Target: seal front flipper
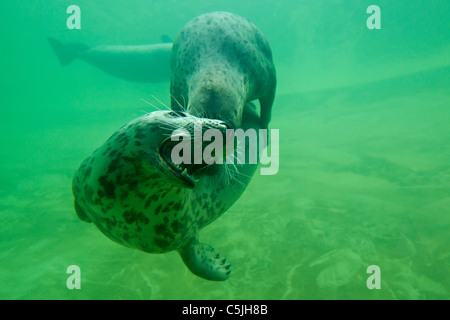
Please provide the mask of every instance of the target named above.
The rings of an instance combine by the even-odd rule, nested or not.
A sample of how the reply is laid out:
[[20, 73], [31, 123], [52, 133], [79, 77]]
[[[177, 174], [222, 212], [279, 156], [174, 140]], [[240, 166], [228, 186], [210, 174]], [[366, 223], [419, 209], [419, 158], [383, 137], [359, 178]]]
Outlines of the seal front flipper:
[[89, 49], [89, 47], [83, 44], [77, 43], [72, 43], [64, 44], [58, 40], [51, 37], [47, 37], [48, 42], [49, 40], [50, 45], [54, 51], [57, 56], [61, 66], [69, 65], [73, 60], [77, 58], [79, 53], [83, 52]]
[[197, 239], [195, 239], [185, 247], [177, 250], [184, 263], [192, 273], [207, 280], [220, 281], [228, 280], [231, 272], [231, 265], [227, 262], [225, 258], [221, 258], [211, 245], [202, 243], [199, 243]]
[[88, 217], [84, 211], [79, 205], [75, 199], [74, 204], [75, 211], [76, 213], [78, 218], [83, 221], [86, 222], [90, 223], [92, 222], [89, 217]]
[[263, 129], [267, 129], [271, 119], [272, 107], [274, 101], [275, 95], [275, 89], [273, 89], [270, 93], [263, 97], [259, 98], [260, 104], [260, 110], [261, 126]]

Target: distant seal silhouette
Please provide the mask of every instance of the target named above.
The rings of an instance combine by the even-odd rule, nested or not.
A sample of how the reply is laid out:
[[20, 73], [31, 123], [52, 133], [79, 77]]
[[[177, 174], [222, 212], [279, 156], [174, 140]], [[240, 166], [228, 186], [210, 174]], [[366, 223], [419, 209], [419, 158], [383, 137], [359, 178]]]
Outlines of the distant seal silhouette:
[[[75, 59], [79, 59], [85, 61], [109, 74], [129, 81], [140, 82], [160, 82], [169, 81], [170, 77], [170, 59], [172, 47], [172, 43], [165, 43], [146, 45], [127, 46], [123, 45], [111, 45], [99, 46], [91, 48], [86, 45], [78, 43], [70, 43], [64, 44], [56, 39], [49, 37], [47, 39], [58, 58], [61, 65], [68, 65]], [[167, 37], [163, 37], [164, 41], [170, 41]]]
[[[208, 167], [204, 165], [177, 165], [173, 163], [170, 156], [173, 145], [170, 136], [175, 129], [184, 128], [192, 134], [194, 123], [201, 123], [203, 128], [215, 128], [224, 131], [227, 127], [223, 121], [197, 118], [186, 113], [174, 111], [156, 111], [134, 120], [117, 131], [99, 148], [84, 160], [74, 176], [72, 186], [75, 210], [81, 220], [94, 223], [107, 237], [122, 245], [151, 253], [160, 253], [177, 250], [186, 265], [194, 274], [209, 280], [226, 280], [231, 273], [230, 265], [216, 253], [211, 245], [198, 242], [198, 234], [201, 229], [219, 217], [238, 199], [245, 189], [256, 169], [257, 165], [245, 164], [214, 164]], [[244, 110], [243, 121], [243, 128], [259, 129], [259, 117], [249, 104]], [[207, 171], [214, 166], [213, 170]]]
[[236, 129], [240, 127], [245, 103], [259, 98], [260, 106], [260, 116], [262, 128], [267, 128], [271, 118], [271, 110], [275, 95], [276, 83], [276, 74], [270, 47], [262, 32], [255, 25], [244, 18], [228, 12], [213, 12], [199, 16], [188, 22], [174, 41], [171, 60], [171, 68], [172, 72], [171, 81], [172, 109], [183, 110], [198, 116], [224, 120]]

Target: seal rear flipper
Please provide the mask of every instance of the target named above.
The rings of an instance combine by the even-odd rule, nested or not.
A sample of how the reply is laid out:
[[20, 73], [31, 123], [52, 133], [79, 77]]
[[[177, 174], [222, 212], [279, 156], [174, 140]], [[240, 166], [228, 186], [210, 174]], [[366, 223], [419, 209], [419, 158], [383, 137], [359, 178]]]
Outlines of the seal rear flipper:
[[231, 271], [231, 265], [227, 262], [225, 258], [221, 258], [211, 245], [202, 243], [199, 243], [196, 239], [185, 247], [177, 250], [184, 263], [193, 274], [205, 279], [215, 281], [223, 281], [229, 278]]
[[75, 199], [74, 204], [75, 211], [79, 219], [85, 222], [91, 223], [92, 222], [89, 217], [88, 217], [84, 211], [79, 205]]
[[49, 40], [50, 45], [54, 51], [57, 56], [61, 66], [69, 65], [74, 59], [78, 57], [78, 54], [85, 51], [89, 49], [89, 47], [83, 44], [77, 43], [72, 43], [64, 44], [56, 39], [51, 37], [47, 37], [48, 42]]

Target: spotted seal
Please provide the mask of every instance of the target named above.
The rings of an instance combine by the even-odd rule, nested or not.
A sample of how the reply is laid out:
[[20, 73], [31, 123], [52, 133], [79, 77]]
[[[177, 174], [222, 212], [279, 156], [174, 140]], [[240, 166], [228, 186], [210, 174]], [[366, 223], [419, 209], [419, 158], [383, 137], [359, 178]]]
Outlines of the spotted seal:
[[[174, 129], [184, 128], [192, 134], [193, 123], [201, 124], [203, 128], [216, 128], [223, 132], [227, 127], [223, 121], [198, 118], [183, 112], [171, 111], [157, 111], [146, 115], [132, 121], [117, 131], [100, 147], [84, 160], [74, 176], [72, 186], [75, 210], [81, 220], [94, 223], [101, 232], [114, 241], [122, 245], [151, 253], [161, 253], [177, 250], [185, 264], [194, 274], [209, 280], [226, 280], [231, 273], [230, 265], [209, 244], [199, 243], [198, 234], [201, 229], [216, 219], [230, 207], [242, 194], [256, 169], [256, 165], [223, 164], [201, 165], [173, 164], [170, 154], [173, 144], [170, 137]], [[244, 113], [244, 128], [259, 129], [259, 117], [249, 106]]]
[[264, 35], [255, 25], [244, 18], [228, 12], [212, 12], [197, 17], [187, 23], [174, 41], [171, 59], [171, 68], [172, 72], [170, 89], [172, 98], [171, 107], [176, 110], [186, 110], [190, 113], [198, 116], [224, 120], [231, 124], [235, 128], [240, 128], [244, 107], [247, 102], [258, 99], [260, 103], [261, 128], [267, 128], [271, 118], [271, 110], [274, 99], [276, 86], [276, 74], [273, 62], [271, 49]]

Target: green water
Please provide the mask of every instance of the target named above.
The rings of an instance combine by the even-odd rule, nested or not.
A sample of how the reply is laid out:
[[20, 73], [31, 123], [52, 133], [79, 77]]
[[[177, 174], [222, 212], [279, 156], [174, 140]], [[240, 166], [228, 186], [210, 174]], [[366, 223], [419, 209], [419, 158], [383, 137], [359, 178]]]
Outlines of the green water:
[[[109, 1], [48, 1], [10, 1], [0, 7], [0, 71], [1, 122], [0, 131], [0, 294], [1, 299], [384, 299], [448, 299], [450, 284], [449, 228], [450, 224], [450, 30], [448, 1], [365, 0], [329, 1], [286, 0], [232, 1], [117, 0]], [[93, 226], [77, 220], [72, 206], [71, 179], [81, 161], [126, 122], [154, 109], [139, 99], [154, 101], [152, 95], [169, 104], [169, 84], [136, 84], [112, 77], [80, 61], [61, 68], [46, 41], [47, 36], [90, 45], [158, 43], [163, 33], [174, 38], [187, 21], [200, 14], [216, 10], [225, 10], [245, 16], [259, 26], [271, 45], [278, 74], [278, 85], [271, 127], [280, 130], [280, 172], [273, 176], [256, 175], [241, 198], [226, 214], [202, 231], [200, 240], [212, 243], [233, 265], [233, 274], [227, 282], [209, 282], [191, 275], [176, 253], [152, 255], [119, 246], [108, 239]], [[66, 8], [72, 4], [80, 5], [82, 13], [82, 30], [68, 30]], [[375, 3], [381, 7], [381, 30], [368, 30], [366, 7]], [[68, 290], [66, 269], [70, 264], [81, 267], [81, 290]], [[369, 265], [378, 265], [381, 271], [381, 290], [369, 290], [366, 285]]]

